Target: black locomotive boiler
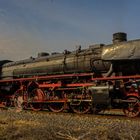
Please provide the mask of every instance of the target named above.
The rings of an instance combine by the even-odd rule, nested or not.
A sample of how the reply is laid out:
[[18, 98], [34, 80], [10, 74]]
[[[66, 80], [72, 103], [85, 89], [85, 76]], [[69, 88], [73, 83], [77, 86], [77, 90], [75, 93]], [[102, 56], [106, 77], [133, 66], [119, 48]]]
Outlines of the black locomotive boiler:
[[103, 74], [107, 73], [111, 65], [112, 64], [101, 60], [101, 53], [103, 45], [101, 44], [102, 45], [90, 46], [89, 49], [81, 50], [80, 48], [73, 52], [70, 52], [66, 50], [65, 51], [64, 53], [60, 53], [60, 54], [57, 53], [50, 55], [47, 53], [39, 53], [37, 58], [32, 58], [32, 57], [28, 59], [20, 61], [7, 63], [2, 66], [1, 77], [2, 78], [13, 78], [26, 77], [47, 75], [51, 75], [71, 73], [87, 73], [92, 72], [101, 76]]
[[70, 110], [77, 113], [86, 113], [91, 111], [96, 113], [108, 108], [118, 108], [123, 109], [125, 115], [130, 117], [134, 117], [138, 115], [140, 111], [139, 95], [140, 81], [140, 40], [127, 41], [127, 37], [126, 33], [118, 33], [113, 34], [113, 44], [106, 45], [102, 44], [92, 45], [87, 49], [83, 49], [79, 46], [76, 51], [70, 52], [66, 50], [62, 53], [53, 53], [50, 55], [47, 53], [39, 53], [37, 58], [32, 57], [28, 59], [14, 62], [8, 60], [4, 60], [0, 61], [0, 98], [1, 106], [15, 106], [18, 108], [19, 99], [22, 99], [21, 105], [25, 108], [31, 108], [34, 110], [48, 109], [55, 112], [60, 112], [64, 110]]

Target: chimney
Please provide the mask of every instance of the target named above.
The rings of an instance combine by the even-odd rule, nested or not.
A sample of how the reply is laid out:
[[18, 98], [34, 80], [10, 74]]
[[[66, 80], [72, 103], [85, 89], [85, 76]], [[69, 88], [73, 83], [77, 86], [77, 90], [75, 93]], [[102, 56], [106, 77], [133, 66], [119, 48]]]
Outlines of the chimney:
[[113, 36], [113, 41], [112, 39], [113, 43], [113, 44], [121, 42], [127, 41], [127, 34], [123, 32], [116, 32], [118, 33], [114, 33]]

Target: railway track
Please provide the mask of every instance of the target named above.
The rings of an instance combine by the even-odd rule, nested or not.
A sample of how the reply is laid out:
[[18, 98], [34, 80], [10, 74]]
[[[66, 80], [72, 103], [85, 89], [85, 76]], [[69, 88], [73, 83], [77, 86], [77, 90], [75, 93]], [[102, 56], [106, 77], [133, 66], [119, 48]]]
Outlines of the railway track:
[[47, 110], [37, 112], [31, 111], [34, 113], [40, 113], [46, 115], [44, 114], [49, 114], [53, 115], [54, 114], [60, 116], [58, 115], [71, 116], [75, 116], [73, 117], [77, 116], [82, 118], [86, 117], [93, 118], [100, 118], [104, 119], [102, 118], [110, 119], [114, 119], [129, 120], [140, 120], [140, 117], [136, 117], [132, 118], [126, 117], [122, 111], [123, 110], [116, 109], [114, 110], [107, 110], [103, 112], [96, 114], [91, 113], [85, 114], [80, 114], [65, 112], [58, 112], [60, 113], [51, 112]]
[[139, 116], [137, 117], [132, 118], [126, 117], [121, 109], [116, 109], [106, 110], [101, 112], [97, 114], [92, 113], [90, 112], [87, 114], [78, 114], [65, 111], [57, 113], [56, 112], [52, 112], [47, 109], [46, 110], [34, 111], [30, 108], [29, 108], [25, 110], [21, 110], [23, 111], [19, 112], [13, 107], [9, 108], [5, 108], [1, 109], [3, 108], [0, 109], [7, 111], [5, 110], [13, 110], [11, 111], [18, 113], [16, 114], [23, 112], [31, 112], [33, 114], [49, 115], [47, 114], [52, 115], [57, 115], [58, 117], [62, 115], [67, 116], [79, 117], [84, 118], [84, 117], [87, 118], [85, 117], [94, 118], [100, 118], [113, 119], [128, 120], [140, 120], [140, 117]]

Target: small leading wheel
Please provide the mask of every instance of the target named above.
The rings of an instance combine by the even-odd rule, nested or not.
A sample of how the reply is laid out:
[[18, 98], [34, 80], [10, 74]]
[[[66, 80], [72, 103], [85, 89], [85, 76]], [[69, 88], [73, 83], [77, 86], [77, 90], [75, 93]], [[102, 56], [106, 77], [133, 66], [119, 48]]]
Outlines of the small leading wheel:
[[79, 114], [84, 114], [89, 112], [91, 108], [91, 106], [89, 102], [85, 102], [81, 101], [83, 102], [76, 102], [78, 103], [74, 102], [76, 103], [71, 103], [70, 106], [73, 112]]
[[62, 112], [64, 109], [65, 103], [61, 102], [56, 102], [52, 103], [49, 103], [48, 107], [50, 111], [51, 110], [53, 112], [57, 112], [55, 113]]
[[123, 110], [124, 114], [128, 117], [135, 117], [139, 115], [140, 111], [140, 101], [135, 97], [130, 97], [126, 100], [133, 101], [126, 104], [128, 105], [124, 107]]

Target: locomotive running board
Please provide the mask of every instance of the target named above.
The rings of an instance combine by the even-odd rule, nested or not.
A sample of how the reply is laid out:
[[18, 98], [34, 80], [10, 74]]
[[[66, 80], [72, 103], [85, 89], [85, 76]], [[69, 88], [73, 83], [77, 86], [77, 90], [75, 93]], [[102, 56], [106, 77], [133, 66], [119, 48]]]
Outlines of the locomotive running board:
[[114, 80], [127, 79], [140, 79], [140, 75], [132, 75], [130, 76], [118, 76], [106, 77], [96, 78], [92, 78], [93, 81], [100, 80]]

